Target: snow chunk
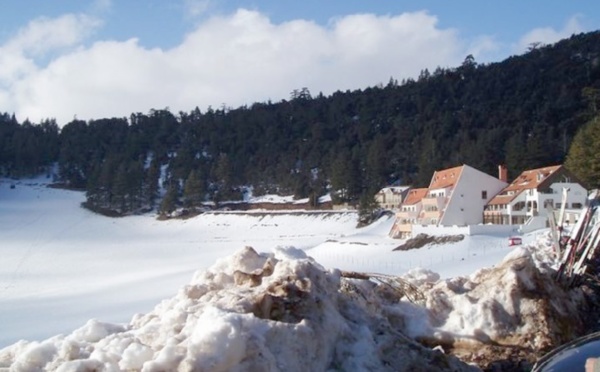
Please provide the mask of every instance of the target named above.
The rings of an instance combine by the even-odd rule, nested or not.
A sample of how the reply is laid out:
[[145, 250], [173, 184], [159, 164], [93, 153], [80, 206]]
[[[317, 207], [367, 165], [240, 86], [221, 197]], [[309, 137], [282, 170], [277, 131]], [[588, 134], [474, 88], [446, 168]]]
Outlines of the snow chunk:
[[143, 366], [144, 362], [151, 360], [153, 358], [154, 352], [147, 346], [137, 343], [132, 343], [123, 351], [121, 360], [119, 363], [119, 367], [124, 370], [134, 369], [139, 370]]
[[45, 366], [51, 361], [57, 352], [57, 348], [55, 344], [49, 341], [40, 343], [34, 342], [29, 344], [21, 351], [17, 355], [15, 362], [12, 366], [12, 369], [18, 371], [40, 371], [45, 370]]
[[439, 274], [427, 269], [421, 268], [412, 268], [405, 274], [402, 277], [413, 285], [420, 286], [426, 283], [433, 283], [437, 282], [441, 278]]
[[89, 342], [96, 342], [106, 337], [111, 334], [124, 331], [125, 327], [119, 325], [101, 322], [95, 319], [91, 319], [82, 327], [73, 332], [72, 338]]
[[188, 351], [188, 359], [183, 362], [190, 364], [193, 370], [229, 371], [241, 362], [245, 355], [247, 334], [243, 328], [242, 315], [235, 314], [231, 314], [209, 306], [204, 311], [199, 317], [189, 338]]
[[56, 372], [79, 372], [96, 371], [100, 371], [104, 370], [104, 364], [100, 361], [92, 359], [86, 360], [80, 360], [68, 361], [60, 365], [56, 370]]
[[577, 314], [583, 298], [572, 291], [568, 292], [555, 281], [548, 262], [552, 257], [545, 244], [536, 246], [525, 246], [512, 250], [497, 267], [479, 270], [467, 278], [459, 277], [439, 282], [432, 286], [422, 286], [426, 299], [426, 306], [429, 310], [434, 332], [430, 337], [440, 342], [457, 343], [455, 342], [512, 345], [539, 350], [564, 342], [581, 324], [581, 319], [568, 314]]
[[[303, 252], [291, 247], [280, 247], [272, 254], [259, 254], [251, 248], [247, 247], [220, 261], [206, 271], [195, 274], [191, 283], [180, 290], [173, 298], [162, 301], [148, 314], [135, 316], [127, 327], [92, 320], [68, 336], [53, 338], [41, 344], [18, 344], [0, 354], [2, 365], [30, 370], [42, 369], [72, 371], [97, 369], [154, 372], [169, 370], [223, 371], [269, 371], [344, 370], [411, 371], [428, 365], [428, 369], [462, 371], [475, 370], [454, 357], [445, 355], [422, 346], [407, 336], [426, 332], [430, 327], [425, 309], [403, 301], [397, 296], [372, 282], [341, 277], [340, 272], [326, 270]], [[422, 276], [430, 279], [430, 273]]]
[[306, 253], [302, 250], [298, 249], [294, 247], [280, 247], [282, 246], [275, 248], [275, 258], [282, 260], [283, 259], [294, 259], [298, 260], [302, 259], [306, 259], [307, 257]]

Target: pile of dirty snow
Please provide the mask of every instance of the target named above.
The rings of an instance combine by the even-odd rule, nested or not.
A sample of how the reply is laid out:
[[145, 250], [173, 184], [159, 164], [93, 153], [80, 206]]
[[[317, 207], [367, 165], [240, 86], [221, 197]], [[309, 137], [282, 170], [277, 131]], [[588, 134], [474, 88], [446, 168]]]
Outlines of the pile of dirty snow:
[[475, 368], [441, 352], [424, 347], [406, 335], [422, 332], [411, 322], [411, 318], [427, 316], [423, 308], [400, 300], [393, 292], [380, 291], [381, 287], [369, 281], [342, 278], [338, 270], [327, 271], [302, 251], [292, 248], [278, 248], [271, 254], [259, 254], [251, 248], [246, 248], [229, 257], [222, 259], [206, 271], [197, 273], [190, 284], [181, 289], [176, 296], [161, 303], [149, 314], [135, 316], [128, 325], [110, 324], [92, 320], [69, 335], [60, 335], [41, 342], [21, 341], [0, 351], [0, 368], [19, 370], [82, 371], [86, 370], [197, 371], [295, 371], [344, 370], [396, 371], [431, 370], [471, 370]]
[[472, 361], [499, 359], [499, 348], [512, 349], [507, 354], [513, 357], [518, 354], [531, 362], [539, 355], [575, 337], [583, 332], [586, 302], [581, 289], [565, 289], [554, 279], [556, 271], [551, 268], [556, 261], [547, 237], [543, 237], [534, 245], [520, 247], [510, 252], [498, 266], [481, 269], [468, 277], [458, 277], [441, 281], [437, 275], [426, 270], [412, 270], [404, 278], [418, 287], [425, 297], [424, 306], [428, 309], [427, 321], [420, 327], [421, 333], [411, 335], [427, 344], [444, 345], [445, 350], [451, 349], [464, 360]]
[[[377, 274], [359, 274], [325, 269], [302, 251], [294, 248], [276, 248], [273, 253], [259, 253], [248, 247], [220, 260], [206, 271], [196, 273], [191, 283], [180, 290], [176, 296], [161, 303], [149, 314], [135, 316], [128, 325], [105, 323], [93, 320], [70, 334], [57, 336], [41, 342], [21, 341], [0, 351], [0, 369], [75, 371], [92, 370], [193, 371], [299, 371], [346, 370], [391, 371], [434, 370], [476, 370], [465, 361], [486, 369], [496, 361], [525, 360], [529, 365], [545, 352], [583, 332], [585, 297], [580, 289], [566, 290], [554, 281], [554, 255], [545, 236], [537, 244], [514, 249], [497, 267], [481, 269], [470, 276], [441, 280], [439, 274], [423, 269], [414, 269], [396, 281], [377, 280]], [[418, 292], [409, 296], [408, 289]]]

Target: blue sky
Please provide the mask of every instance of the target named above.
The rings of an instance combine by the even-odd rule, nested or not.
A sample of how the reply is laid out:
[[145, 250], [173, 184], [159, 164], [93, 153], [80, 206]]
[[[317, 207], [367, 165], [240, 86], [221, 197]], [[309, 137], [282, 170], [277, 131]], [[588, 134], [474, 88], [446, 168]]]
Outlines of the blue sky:
[[488, 2], [479, 0], [439, 1], [280, 0], [276, 1], [190, 0], [4, 0], [0, 20], [0, 112], [14, 112], [21, 121], [26, 118], [35, 121], [51, 117], [63, 125], [74, 118], [87, 119], [116, 116], [168, 107], [174, 112], [225, 106], [236, 107], [258, 101], [287, 99], [292, 90], [306, 86], [314, 93], [330, 94], [336, 90], [359, 89], [396, 79], [416, 77], [422, 68], [455, 67], [470, 53], [481, 63], [500, 61], [511, 55], [522, 54], [532, 42], [552, 43], [576, 33], [600, 30], [600, 6], [597, 1], [511, 0]]

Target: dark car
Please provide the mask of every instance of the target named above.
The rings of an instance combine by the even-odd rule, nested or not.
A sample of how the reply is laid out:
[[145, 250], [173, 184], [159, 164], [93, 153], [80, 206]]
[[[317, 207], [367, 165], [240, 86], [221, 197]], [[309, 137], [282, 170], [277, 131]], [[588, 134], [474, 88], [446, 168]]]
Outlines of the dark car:
[[[591, 362], [596, 362], [600, 364], [600, 332], [596, 332], [574, 340], [556, 348], [541, 358], [534, 366], [531, 372], [570, 371], [586, 371], [586, 362], [589, 358]], [[594, 369], [588, 369], [590, 372]]]

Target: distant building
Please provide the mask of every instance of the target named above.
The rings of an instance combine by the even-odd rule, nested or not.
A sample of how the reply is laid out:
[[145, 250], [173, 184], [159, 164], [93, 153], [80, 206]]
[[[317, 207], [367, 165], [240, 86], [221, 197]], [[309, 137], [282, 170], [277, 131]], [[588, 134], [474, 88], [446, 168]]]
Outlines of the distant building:
[[400, 209], [396, 214], [396, 219], [390, 233], [390, 237], [404, 239], [411, 236], [412, 229], [412, 225], [417, 223], [422, 207], [422, 199], [427, 194], [428, 188], [418, 188], [416, 189], [410, 189]]
[[390, 186], [382, 189], [375, 195], [375, 199], [380, 206], [382, 208], [395, 211], [399, 209], [410, 188], [409, 186]]
[[[403, 204], [390, 234], [391, 236], [407, 237], [411, 235], [412, 228], [408, 228], [414, 224], [451, 226], [455, 225], [462, 226], [482, 223], [483, 208], [490, 200], [490, 199], [506, 186], [506, 182], [466, 165], [455, 167], [435, 172], [424, 195], [414, 194], [414, 198], [421, 197], [417, 204]], [[413, 215], [418, 209], [418, 215]]]
[[548, 206], [557, 210], [561, 208], [563, 189], [568, 188], [565, 209], [570, 210], [580, 210], [585, 206], [587, 198], [587, 191], [574, 175], [562, 165], [557, 165], [529, 170], [523, 172], [489, 201], [484, 209], [484, 223], [511, 225], [529, 225], [533, 228], [542, 228], [547, 226]]
[[506, 182], [466, 165], [435, 172], [430, 183], [427, 194], [422, 200], [423, 206], [419, 220], [420, 224], [437, 224], [447, 226], [477, 224], [482, 222], [482, 211], [491, 198], [506, 186]]

